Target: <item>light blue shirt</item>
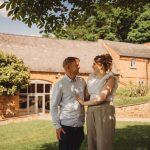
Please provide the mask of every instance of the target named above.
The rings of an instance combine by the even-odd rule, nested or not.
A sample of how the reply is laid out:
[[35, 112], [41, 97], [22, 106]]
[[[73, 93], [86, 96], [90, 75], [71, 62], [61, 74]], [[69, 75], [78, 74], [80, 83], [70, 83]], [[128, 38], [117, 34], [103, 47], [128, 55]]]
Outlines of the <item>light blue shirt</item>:
[[[66, 74], [64, 77], [55, 83], [52, 89], [51, 106], [51, 112], [52, 120], [56, 129], [59, 128], [61, 128], [61, 125], [64, 125], [74, 127], [79, 127], [83, 126], [85, 120], [85, 116], [84, 107], [79, 104], [75, 97], [77, 93], [81, 98], [85, 98], [84, 97], [85, 88], [86, 84], [83, 78], [79, 77], [77, 77], [73, 80], [71, 80]], [[59, 110], [58, 108], [59, 106]]]

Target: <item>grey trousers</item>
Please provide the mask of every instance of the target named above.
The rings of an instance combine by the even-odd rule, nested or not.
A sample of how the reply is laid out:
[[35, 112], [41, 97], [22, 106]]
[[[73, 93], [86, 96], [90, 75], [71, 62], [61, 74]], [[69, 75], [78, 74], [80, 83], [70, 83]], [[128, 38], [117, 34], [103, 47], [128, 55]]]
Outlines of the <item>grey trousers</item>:
[[112, 150], [113, 138], [114, 140], [115, 126], [116, 121], [115, 116], [115, 107], [109, 103], [105, 103], [105, 104], [98, 105], [96, 106], [92, 106], [88, 107], [87, 114], [87, 126], [88, 144], [88, 150]]

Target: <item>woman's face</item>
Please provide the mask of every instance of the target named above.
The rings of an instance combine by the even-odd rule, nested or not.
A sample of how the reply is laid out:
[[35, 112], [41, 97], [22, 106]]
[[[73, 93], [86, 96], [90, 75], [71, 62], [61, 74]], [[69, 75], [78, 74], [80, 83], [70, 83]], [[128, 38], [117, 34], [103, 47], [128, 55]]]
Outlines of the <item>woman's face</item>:
[[102, 69], [103, 71], [103, 65], [100, 63], [96, 63], [94, 60], [92, 67], [95, 73], [99, 73]]

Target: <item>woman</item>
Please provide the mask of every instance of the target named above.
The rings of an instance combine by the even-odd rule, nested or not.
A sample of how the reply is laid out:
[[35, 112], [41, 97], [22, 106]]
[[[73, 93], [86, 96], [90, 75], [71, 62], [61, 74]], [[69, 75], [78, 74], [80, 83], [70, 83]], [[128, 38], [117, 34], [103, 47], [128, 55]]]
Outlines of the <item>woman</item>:
[[117, 80], [113, 73], [111, 72], [112, 60], [111, 56], [108, 54], [103, 55], [95, 56], [93, 66], [94, 74], [89, 76], [89, 78], [87, 82], [87, 89], [90, 97], [89, 101], [84, 100], [77, 96], [77, 100], [81, 105], [88, 106], [87, 115], [87, 124], [88, 144], [88, 150], [112, 150], [112, 145], [114, 136], [115, 126], [115, 109], [112, 103], [113, 95], [117, 87]]

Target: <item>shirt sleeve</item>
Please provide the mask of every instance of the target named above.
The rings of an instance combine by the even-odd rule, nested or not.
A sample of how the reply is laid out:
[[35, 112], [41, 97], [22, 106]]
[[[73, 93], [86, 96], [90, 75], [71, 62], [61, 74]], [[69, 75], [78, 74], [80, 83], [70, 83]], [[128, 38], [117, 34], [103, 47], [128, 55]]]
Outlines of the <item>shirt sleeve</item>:
[[58, 107], [60, 104], [62, 96], [62, 84], [58, 82], [55, 84], [54, 85], [52, 89], [52, 94], [51, 99], [50, 110], [52, 118], [53, 123], [56, 129], [61, 128], [59, 116], [58, 109]]

